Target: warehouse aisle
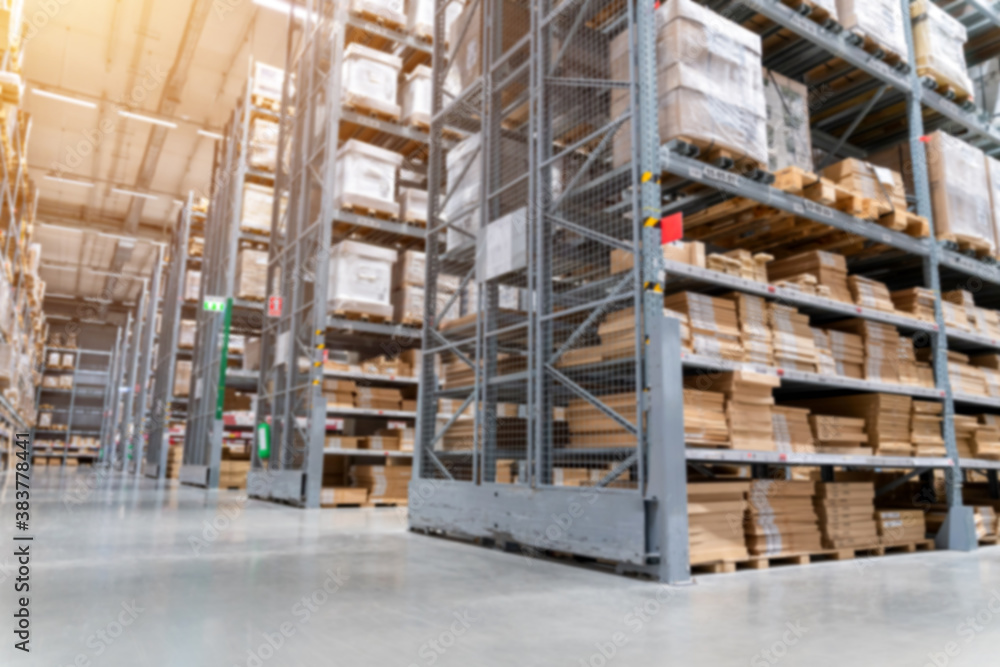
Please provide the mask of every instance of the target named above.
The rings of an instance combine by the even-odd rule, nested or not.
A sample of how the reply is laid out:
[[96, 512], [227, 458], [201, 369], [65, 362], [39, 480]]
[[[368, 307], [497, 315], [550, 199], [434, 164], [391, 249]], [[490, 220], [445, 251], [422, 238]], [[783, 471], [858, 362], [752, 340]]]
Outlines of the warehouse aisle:
[[[92, 470], [35, 472], [32, 519], [37, 527], [32, 574], [33, 665], [306, 666], [323, 665], [378, 666], [643, 665], [877, 665], [884, 667], [931, 665], [993, 665], [1000, 642], [1000, 548], [983, 549], [973, 555], [936, 553], [699, 577], [695, 585], [676, 589], [407, 533], [404, 514], [396, 510], [303, 511], [244, 499], [236, 492], [211, 493], [187, 487], [156, 488], [153, 482], [100, 477]], [[6, 548], [0, 562], [4, 609], [12, 605], [13, 558]], [[5, 486], [0, 509], [6, 538], [13, 511], [10, 486]], [[5, 640], [0, 663], [7, 663], [11, 642]]]

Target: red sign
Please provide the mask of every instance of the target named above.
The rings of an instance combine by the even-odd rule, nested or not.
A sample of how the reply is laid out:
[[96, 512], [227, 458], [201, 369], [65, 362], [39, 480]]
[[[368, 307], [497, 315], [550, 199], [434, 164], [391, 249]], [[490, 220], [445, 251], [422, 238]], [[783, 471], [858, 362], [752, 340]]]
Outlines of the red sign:
[[282, 297], [278, 296], [271, 296], [268, 300], [268, 316], [274, 318], [280, 317], [282, 313], [283, 303]]
[[683, 213], [675, 213], [661, 219], [661, 244], [666, 244], [683, 238]]

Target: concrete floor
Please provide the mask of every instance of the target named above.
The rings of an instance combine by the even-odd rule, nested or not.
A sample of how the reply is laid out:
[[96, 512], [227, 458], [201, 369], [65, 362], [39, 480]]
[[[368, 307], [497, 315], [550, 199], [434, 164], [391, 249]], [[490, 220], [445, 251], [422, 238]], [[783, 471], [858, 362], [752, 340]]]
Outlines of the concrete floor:
[[910, 667], [1000, 665], [1000, 547], [964, 554], [943, 552], [696, 577], [695, 585], [674, 588], [410, 533], [405, 529], [405, 513], [394, 509], [305, 511], [242, 499], [237, 492], [215, 492], [115, 478], [102, 479], [93, 471], [36, 470], [32, 493], [33, 560], [31, 575], [32, 652], [29, 657], [12, 649], [14, 559], [10, 548], [14, 509], [10, 481], [0, 490], [0, 607], [1, 665], [73, 665], [213, 667], [316, 666], [557, 666], [750, 665]]

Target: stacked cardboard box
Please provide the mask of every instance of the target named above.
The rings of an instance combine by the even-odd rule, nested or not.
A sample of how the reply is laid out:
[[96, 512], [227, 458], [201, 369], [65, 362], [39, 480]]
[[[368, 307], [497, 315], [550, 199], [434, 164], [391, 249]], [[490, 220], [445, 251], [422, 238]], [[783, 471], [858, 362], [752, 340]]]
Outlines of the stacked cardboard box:
[[815, 451], [819, 453], [854, 455], [866, 455], [872, 452], [866, 431], [866, 420], [859, 418], [818, 414], [810, 414], [809, 419], [815, 443]]
[[[953, 350], [948, 350], [948, 372], [953, 391], [957, 393], [984, 397], [989, 395], [985, 373], [983, 369], [971, 365], [969, 356]], [[929, 357], [929, 349], [919, 351]]]
[[729, 447], [731, 443], [725, 408], [725, 395], [717, 392], [696, 390], [684, 388], [684, 417], [685, 443], [690, 446]]
[[853, 303], [847, 280], [847, 267], [846, 260], [842, 255], [821, 251], [812, 251], [773, 261], [768, 264], [768, 277], [771, 282], [787, 279], [803, 274], [808, 274], [814, 276], [819, 284], [828, 289], [830, 298], [847, 303]]
[[234, 488], [246, 488], [247, 478], [251, 464], [249, 460], [231, 459], [223, 459], [220, 463], [220, 472], [219, 489]]
[[168, 449], [165, 475], [167, 479], [178, 479], [183, 459], [183, 445], [170, 445]]
[[890, 383], [899, 383], [899, 368], [898, 359], [900, 344], [900, 337], [897, 329], [892, 326], [858, 318], [832, 324], [833, 329], [853, 333], [862, 337], [864, 344], [865, 355], [864, 368], [864, 378], [868, 380]]
[[857, 334], [833, 329], [827, 331], [830, 342], [830, 350], [833, 357], [837, 375], [858, 379], [864, 378], [865, 358], [865, 347], [863, 337]]
[[[669, 262], [675, 262], [706, 268], [706, 255], [704, 242], [698, 241], [687, 242], [682, 239], [661, 245], [663, 259]], [[617, 274], [632, 269], [634, 265], [634, 252], [621, 249], [614, 249], [610, 253], [611, 274]]]
[[745, 524], [746, 541], [748, 550], [751, 554], [772, 556], [786, 554], [821, 551], [822, 547], [821, 533], [813, 500], [815, 493], [815, 484], [810, 481], [785, 481], [753, 480], [748, 495], [748, 506]]
[[[807, 87], [803, 84], [785, 77], [771, 70], [764, 68], [763, 73], [763, 84], [766, 108], [768, 153], [768, 170], [774, 172], [793, 166], [808, 172], [813, 172], [812, 146], [809, 119], [809, 110], [810, 100]], [[835, 3], [829, 2], [833, 7], [835, 15]]]
[[851, 549], [877, 546], [879, 542], [878, 529], [874, 516], [874, 485], [870, 482], [830, 482], [817, 484], [817, 495], [815, 502], [823, 533], [824, 545], [831, 549]]
[[183, 300], [190, 302], [197, 302], [200, 298], [201, 271], [198, 270], [188, 269], [185, 274], [185, 280], [183, 294]]
[[930, 322], [935, 322], [934, 301], [934, 295], [932, 290], [921, 287], [915, 287], [891, 292], [890, 297], [897, 311], [910, 314], [923, 321]]
[[601, 343], [599, 347], [600, 356], [598, 361], [632, 357], [636, 355], [635, 323], [634, 308], [629, 308], [610, 313], [598, 327], [598, 333]]
[[175, 363], [175, 368], [173, 394], [178, 397], [189, 396], [192, 370], [192, 362], [189, 360], [178, 359]]
[[907, 207], [903, 180], [900, 173], [883, 167], [878, 167], [859, 159], [849, 158], [824, 169], [822, 175], [875, 205], [867, 213], [872, 217], [879, 217], [897, 210], [905, 212]]
[[968, 72], [965, 56], [965, 47], [968, 36], [966, 26], [943, 8], [927, 0], [918, 0], [910, 4], [910, 18], [912, 22], [914, 55], [919, 77], [929, 77], [940, 83], [945, 83], [959, 99], [972, 96], [974, 92], [973, 85]]
[[325, 378], [322, 385], [322, 391], [327, 403], [327, 409], [347, 408], [351, 408], [355, 407], [354, 398], [354, 393], [357, 388], [356, 382], [352, 380]]
[[692, 337], [692, 349], [697, 354], [737, 361], [743, 361], [744, 351], [740, 339], [740, 329], [735, 303], [729, 300], [690, 292], [682, 292], [665, 297], [664, 304], [666, 308], [681, 313], [687, 317]]
[[909, 52], [903, 26], [904, 19], [902, 6], [892, 0], [838, 0], [837, 5], [839, 22], [846, 30], [866, 37], [874, 45], [902, 59], [903, 63], [907, 61]]
[[384, 465], [351, 465], [350, 470], [350, 476], [354, 486], [368, 490], [368, 500], [399, 503], [406, 502], [408, 496], [408, 487], [409, 481], [412, 476], [412, 468], [409, 463], [391, 459]]
[[993, 227], [987, 170], [983, 152], [978, 148], [939, 129], [931, 134], [927, 149], [934, 227], [939, 239], [964, 240], [992, 254], [995, 250], [995, 231]]
[[[565, 411], [569, 434], [569, 446], [576, 448], [628, 446], [634, 445], [635, 437], [618, 422], [584, 399], [572, 399]], [[631, 424], [635, 424], [636, 416], [637, 398], [635, 392], [598, 396], [604, 405], [614, 411]]]
[[360, 488], [343, 486], [325, 486], [321, 489], [320, 504], [325, 507], [351, 505], [364, 505], [368, 499], [368, 490], [364, 488]]
[[994, 310], [986, 308], [974, 307], [973, 312], [974, 326], [976, 333], [985, 337], [996, 339], [1000, 339], [1000, 313]]
[[934, 387], [934, 377], [932, 365], [917, 360], [913, 340], [901, 336], [899, 342], [898, 355], [899, 381], [903, 385], [918, 386], [928, 388]]
[[889, 312], [895, 312], [895, 307], [887, 286], [883, 283], [856, 275], [851, 275], [847, 280], [856, 305], [863, 307]]
[[[775, 448], [771, 409], [774, 404], [773, 389], [781, 385], [778, 376], [745, 371], [722, 373], [711, 379], [711, 388], [724, 394], [726, 398], [726, 415], [733, 449], [757, 451], [773, 451]], [[692, 388], [700, 386], [708, 376], [692, 376], [686, 379], [686, 385]]]
[[690, 563], [694, 565], [720, 561], [735, 561], [746, 560], [748, 556], [743, 526], [743, 518], [747, 507], [746, 495], [750, 489], [750, 483], [742, 481], [727, 481], [723, 482], [692, 482], [687, 485]]
[[[868, 442], [875, 454], [909, 456], [912, 452], [910, 425], [912, 397], [887, 394], [874, 393], [850, 395], [833, 398], [791, 400], [786, 402], [792, 405], [811, 408], [814, 415], [831, 415], [864, 419]], [[817, 439], [817, 449], [822, 439], [822, 434], [813, 431]]]
[[708, 256], [706, 262], [707, 268], [737, 277], [758, 282], [767, 283], [767, 264], [773, 259], [772, 255], [761, 253], [755, 254], [743, 249], [737, 249], [722, 253], [716, 253]]
[[881, 543], [886, 546], [891, 546], [916, 542], [925, 540], [927, 531], [924, 510], [884, 509], [878, 509], [875, 513]]
[[236, 270], [236, 297], [243, 299], [263, 301], [266, 297], [267, 283], [268, 252], [249, 248], [241, 248], [238, 254]]
[[814, 440], [809, 420], [810, 412], [808, 408], [798, 408], [789, 406], [775, 405], [772, 409], [772, 418], [775, 446], [777, 451], [785, 453], [791, 452], [812, 453], [816, 451]]
[[976, 435], [980, 427], [978, 420], [975, 416], [969, 415], [961, 415], [955, 414], [953, 418], [957, 448], [960, 458], [975, 458], [975, 447]]
[[354, 404], [356, 408], [378, 410], [401, 410], [403, 398], [401, 389], [393, 388], [358, 387], [354, 391]]
[[762, 297], [740, 293], [731, 293], [725, 297], [736, 302], [742, 344], [744, 351], [744, 361], [770, 366], [774, 366], [774, 358], [772, 344], [772, 334], [768, 320], [768, 304]]
[[1000, 355], [993, 354], [970, 356], [970, 363], [974, 366], [982, 373], [986, 388], [987, 396], [994, 398], [1000, 398], [1000, 369], [998, 369], [998, 362], [1000, 362]]
[[813, 337], [817, 355], [817, 372], [822, 375], [838, 375], [836, 363], [832, 353], [829, 333], [823, 329], [813, 328]]
[[947, 456], [941, 427], [942, 421], [943, 404], [939, 402], [923, 401], [914, 400], [912, 404], [911, 438], [916, 456], [942, 457]]
[[979, 425], [975, 430], [972, 441], [972, 453], [976, 458], [987, 459], [1000, 459], [1000, 417], [994, 414], [980, 414], [978, 418]]
[[996, 539], [998, 528], [998, 518], [997, 513], [994, 507], [987, 505], [981, 505], [974, 508], [974, 520], [977, 539], [982, 540], [991, 540]]
[[770, 307], [770, 323], [772, 331], [775, 363], [778, 367], [808, 372], [816, 372], [818, 359], [814, 340], [808, 317], [799, 313], [794, 307], [773, 303]]

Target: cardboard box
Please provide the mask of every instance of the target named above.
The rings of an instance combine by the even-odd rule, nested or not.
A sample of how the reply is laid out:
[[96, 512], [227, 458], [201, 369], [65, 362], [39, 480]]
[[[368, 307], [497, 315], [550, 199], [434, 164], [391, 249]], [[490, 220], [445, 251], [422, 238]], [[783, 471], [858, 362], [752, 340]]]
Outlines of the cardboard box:
[[342, 312], [363, 313], [389, 318], [394, 314], [390, 298], [392, 283], [392, 267], [397, 258], [396, 251], [354, 241], [342, 241], [331, 248], [328, 293], [328, 311], [332, 313]]
[[349, 139], [338, 149], [335, 170], [336, 191], [335, 206], [339, 208], [350, 208], [383, 213], [396, 218], [399, 214], [399, 206], [396, 200], [396, 174], [402, 162], [402, 155], [355, 139]]
[[985, 158], [981, 150], [940, 130], [931, 134], [927, 149], [927, 160], [935, 231], [939, 239], [952, 239], [960, 235], [981, 244], [991, 252], [996, 252], [996, 233], [993, 226], [992, 211]]
[[[397, 56], [356, 43], [350, 43], [346, 47], [343, 57], [341, 84], [341, 101], [346, 107], [375, 112], [398, 121], [401, 109], [397, 101], [397, 84], [402, 66], [402, 60]], [[402, 8], [402, 0], [382, 0], [397, 5]], [[353, 0], [355, 2], [372, 0]]]
[[200, 300], [201, 271], [188, 269], [185, 274], [185, 280], [183, 294], [183, 300], [190, 302], [196, 302]]
[[264, 301], [267, 295], [268, 252], [249, 248], [243, 248], [238, 251], [235, 280], [236, 286], [235, 294], [238, 298], [251, 300]]
[[177, 346], [182, 349], [193, 349], [195, 345], [196, 332], [197, 328], [197, 324], [196, 320], [189, 320], [185, 319], [180, 322], [178, 333], [178, 339]]
[[774, 172], [793, 166], [808, 172], [813, 172], [812, 146], [809, 119], [809, 104], [810, 100], [807, 86], [768, 69], [763, 68], [763, 88], [765, 103], [767, 148], [768, 154], [768, 170]]

